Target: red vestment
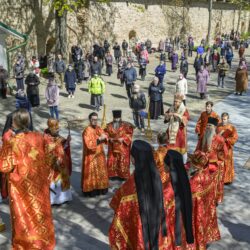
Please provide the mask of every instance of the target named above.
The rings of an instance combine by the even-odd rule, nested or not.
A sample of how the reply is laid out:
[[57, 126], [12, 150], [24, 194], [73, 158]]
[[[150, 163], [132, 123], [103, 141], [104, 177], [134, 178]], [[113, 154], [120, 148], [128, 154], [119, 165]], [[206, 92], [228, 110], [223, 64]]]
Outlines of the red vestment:
[[12, 249], [16, 250], [23, 249], [39, 249], [50, 250], [54, 249], [55, 244], [54, 229], [50, 201], [49, 181], [50, 169], [45, 152], [45, 142], [43, 137], [40, 133], [34, 132], [28, 132], [26, 133], [20, 133], [10, 138], [10, 140], [5, 142], [0, 152], [0, 172], [6, 173], [8, 176], [8, 188], [10, 200], [10, 207], [12, 227]]
[[157, 150], [153, 151], [155, 163], [159, 171], [162, 182], [163, 183], [164, 183], [169, 180], [169, 173], [166, 172], [165, 169], [164, 159], [167, 153], [168, 149], [166, 146], [162, 146], [160, 145]]
[[82, 132], [83, 148], [82, 174], [81, 186], [83, 192], [90, 192], [96, 190], [107, 189], [109, 186], [108, 173], [107, 169], [105, 153], [104, 152], [103, 143], [97, 143], [97, 139], [104, 133], [103, 129], [98, 126], [95, 128], [91, 127], [93, 126], [89, 126]]
[[[125, 250], [129, 249], [134, 250], [145, 250], [143, 238], [142, 224], [140, 216], [138, 199], [137, 195], [136, 190], [134, 175], [131, 175], [127, 181], [117, 191], [113, 197], [111, 201], [110, 205], [113, 209], [115, 213], [112, 223], [109, 230], [109, 238], [110, 246], [112, 250]], [[159, 235], [159, 249], [169, 250], [169, 248], [165, 247], [167, 243], [167, 237], [162, 238], [161, 229]]]
[[219, 170], [215, 171], [214, 173], [210, 173], [209, 168], [207, 167], [204, 169], [200, 169], [195, 175], [190, 178], [190, 184], [192, 193], [193, 207], [193, 229], [195, 241], [195, 249], [199, 250], [202, 249], [206, 249], [207, 244], [216, 241], [220, 239], [220, 234], [217, 220], [216, 203], [216, 198], [217, 180], [219, 176]]
[[[126, 122], [121, 122], [119, 128], [117, 129], [116, 130], [113, 126], [113, 122], [112, 122], [107, 125], [107, 127], [105, 130], [109, 138], [109, 139], [113, 139], [113, 141], [109, 140], [108, 147], [107, 165], [108, 171], [108, 176], [111, 177], [118, 177], [127, 179], [130, 175], [130, 150], [132, 141], [133, 131], [133, 126], [130, 124]], [[117, 140], [121, 138], [122, 138], [123, 142], [121, 143]]]
[[[2, 173], [0, 177], [1, 177], [1, 195], [3, 199], [6, 199], [8, 196], [7, 179], [7, 175], [3, 173]], [[14, 134], [12, 130], [10, 129], [6, 132], [5, 132], [2, 138], [3, 143], [9, 141], [10, 139]]]
[[[228, 150], [225, 141], [223, 137], [219, 135], [214, 135], [210, 148], [203, 151], [205, 153], [208, 160], [208, 165], [210, 172], [220, 171], [218, 173], [217, 187], [216, 190], [216, 198], [218, 203], [222, 202], [223, 198], [224, 190], [224, 179], [225, 171], [224, 164], [225, 158], [228, 153]], [[199, 148], [202, 148], [201, 144], [202, 144], [200, 141], [200, 145], [198, 144]]]
[[207, 113], [207, 111], [203, 111], [205, 112], [202, 112], [197, 122], [195, 130], [195, 133], [199, 135], [199, 141], [196, 150], [201, 150], [200, 146], [205, 132], [209, 116], [210, 117], [215, 118], [219, 121], [220, 121], [220, 117], [219, 116], [216, 112], [212, 111], [211, 113]]
[[64, 138], [60, 136], [53, 136], [48, 133], [44, 133], [44, 137], [46, 144], [46, 152], [49, 156], [50, 164], [53, 168], [54, 172], [51, 181], [57, 183], [60, 179], [61, 183], [62, 191], [66, 190], [70, 188], [70, 176], [72, 167], [71, 164], [71, 156], [68, 149], [69, 145], [64, 145], [67, 143], [65, 138]]
[[[139, 209], [138, 197], [137, 196], [134, 175], [131, 175], [129, 179], [117, 190], [110, 203], [111, 208], [115, 211], [113, 220], [109, 230], [109, 238], [110, 246], [112, 250], [125, 250], [129, 249], [134, 250], [145, 250], [143, 238], [142, 226]], [[185, 231], [182, 225], [182, 246], [175, 246], [175, 204], [174, 193], [170, 179], [168, 179], [163, 185], [163, 192], [164, 206], [166, 214], [167, 237], [162, 237], [161, 231], [160, 229], [159, 236], [159, 249], [164, 250], [178, 250], [187, 249], [191, 250], [195, 249], [193, 244], [186, 244], [185, 237]]]
[[[173, 143], [171, 142], [172, 132], [170, 129], [170, 124], [167, 130], [168, 136], [169, 134], [170, 141], [168, 144], [168, 149], [171, 149], [177, 151], [182, 154], [185, 154], [187, 151], [187, 125], [188, 121], [190, 118], [188, 110], [185, 107], [185, 112], [184, 110], [183, 115], [179, 115], [179, 120], [180, 120], [179, 124], [179, 128], [176, 135], [175, 139], [175, 143]], [[170, 113], [171, 108], [165, 113]], [[172, 110], [171, 112], [173, 112]]]
[[237, 140], [238, 140], [238, 136], [236, 128], [231, 124], [225, 124], [227, 125], [219, 124], [216, 131], [217, 133], [222, 135], [223, 138], [224, 136], [225, 141], [228, 151], [227, 155], [225, 157], [225, 170], [224, 183], [232, 183], [232, 182], [234, 178], [234, 164], [233, 151], [233, 147]]

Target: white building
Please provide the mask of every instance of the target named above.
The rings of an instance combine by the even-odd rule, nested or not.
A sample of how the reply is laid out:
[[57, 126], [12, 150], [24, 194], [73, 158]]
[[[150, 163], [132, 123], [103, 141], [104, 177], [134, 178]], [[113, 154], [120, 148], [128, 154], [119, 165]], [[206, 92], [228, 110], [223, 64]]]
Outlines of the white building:
[[[6, 69], [9, 69], [8, 64], [8, 53], [17, 49], [25, 45], [27, 40], [28, 36], [20, 33], [1, 22], [0, 23], [0, 65], [4, 65], [2, 66]], [[6, 45], [6, 37], [10, 35], [14, 36], [17, 38], [22, 40], [23, 42], [16, 46], [11, 48], [7, 48]]]

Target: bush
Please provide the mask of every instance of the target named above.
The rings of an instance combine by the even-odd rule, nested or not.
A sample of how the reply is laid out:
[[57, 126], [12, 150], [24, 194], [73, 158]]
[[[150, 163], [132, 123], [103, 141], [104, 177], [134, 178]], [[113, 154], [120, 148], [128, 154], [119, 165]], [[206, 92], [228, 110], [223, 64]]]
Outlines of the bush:
[[247, 40], [250, 36], [250, 32], [244, 32], [246, 33], [242, 33], [240, 37], [242, 41], [243, 40]]
[[49, 72], [48, 73], [48, 68], [46, 67], [47, 68], [42, 68], [41, 71], [41, 75], [46, 78], [48, 76]]

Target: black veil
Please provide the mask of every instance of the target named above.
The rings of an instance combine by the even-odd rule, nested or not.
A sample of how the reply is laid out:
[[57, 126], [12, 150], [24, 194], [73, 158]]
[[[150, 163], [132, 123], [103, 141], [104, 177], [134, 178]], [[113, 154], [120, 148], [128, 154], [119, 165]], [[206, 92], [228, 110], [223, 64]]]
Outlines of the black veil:
[[144, 245], [146, 249], [154, 250], [158, 250], [158, 241], [160, 228], [161, 226], [163, 236], [167, 235], [165, 212], [164, 208], [163, 197], [162, 184], [160, 176], [157, 168], [154, 161], [153, 154], [151, 146], [147, 142], [139, 140], [135, 140], [132, 146], [131, 153], [135, 161], [135, 179], [136, 189], [138, 197], [139, 208], [143, 231]]

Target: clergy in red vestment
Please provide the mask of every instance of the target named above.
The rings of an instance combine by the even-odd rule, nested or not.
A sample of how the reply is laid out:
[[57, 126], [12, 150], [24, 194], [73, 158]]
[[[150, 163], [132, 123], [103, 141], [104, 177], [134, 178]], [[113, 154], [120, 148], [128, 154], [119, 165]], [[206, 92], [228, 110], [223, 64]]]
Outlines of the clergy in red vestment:
[[52, 250], [55, 246], [54, 225], [53, 225], [50, 201], [49, 181], [50, 169], [45, 151], [45, 142], [42, 134], [35, 132], [29, 132], [28, 127], [30, 120], [30, 115], [26, 110], [21, 109], [13, 113], [12, 127], [15, 135], [8, 140], [4, 142], [3, 146], [0, 152], [0, 172], [4, 173], [8, 175], [8, 187], [10, 203], [10, 213], [12, 228], [12, 250], [27, 249], [41, 249]]
[[169, 143], [168, 148], [171, 149], [175, 150], [179, 152], [183, 155], [187, 153], [187, 125], [189, 118], [189, 114], [187, 109], [183, 103], [182, 100], [183, 100], [183, 96], [177, 93], [174, 97], [174, 102], [173, 104], [165, 114], [165, 118], [164, 123], [167, 123], [168, 127], [167, 132], [169, 139]]
[[190, 184], [192, 193], [193, 207], [193, 227], [195, 242], [195, 249], [199, 250], [207, 248], [207, 244], [220, 240], [220, 233], [218, 225], [216, 206], [217, 208], [217, 202], [216, 193], [218, 180], [220, 173], [219, 169], [213, 172], [210, 172], [209, 167], [209, 161], [207, 153], [197, 150], [194, 154], [190, 155], [191, 167], [192, 172], [190, 180]]
[[208, 161], [208, 167], [210, 172], [212, 173], [216, 171], [218, 171], [218, 179], [216, 191], [216, 195], [217, 203], [218, 203], [222, 202], [223, 198], [224, 188], [224, 181], [225, 169], [224, 164], [225, 158], [228, 153], [228, 150], [224, 139], [221, 135], [217, 134], [216, 133], [216, 128], [218, 124], [218, 120], [216, 118], [210, 117], [208, 120], [206, 130], [202, 140], [201, 142], [199, 139], [197, 148], [201, 148], [201, 150], [200, 151], [206, 154]]
[[127, 179], [130, 175], [130, 151], [133, 134], [133, 125], [127, 122], [122, 121], [121, 117], [123, 112], [120, 110], [113, 110], [113, 122], [107, 124], [105, 131], [107, 134], [109, 139], [108, 142], [108, 150], [107, 163], [108, 173], [109, 177], [117, 177], [123, 179]]
[[[195, 132], [198, 136], [198, 140], [201, 141], [202, 141], [206, 129], [207, 121], [208, 123], [208, 118], [211, 117], [215, 118], [219, 121], [220, 119], [219, 115], [214, 111], [212, 110], [213, 106], [213, 102], [211, 101], [207, 101], [205, 105], [206, 111], [202, 112], [198, 120], [196, 125]], [[196, 148], [197, 150], [201, 150], [201, 148]], [[198, 145], [200, 145], [199, 143]]]
[[161, 177], [162, 183], [164, 183], [169, 180], [169, 173], [166, 172], [165, 169], [164, 159], [167, 153], [168, 149], [168, 136], [166, 132], [161, 132], [157, 135], [157, 139], [159, 146], [153, 153], [154, 154], [154, 158], [156, 165], [156, 166], [158, 169]]
[[84, 130], [82, 134], [83, 146], [82, 174], [82, 178], [81, 183], [82, 191], [85, 196], [90, 196], [92, 197], [97, 195], [106, 194], [108, 191], [109, 184], [107, 167], [105, 154], [103, 144], [107, 142], [108, 138], [103, 129], [97, 125], [98, 121], [98, 113], [92, 112], [89, 116], [90, 125], [86, 128]]
[[72, 193], [70, 189], [70, 177], [72, 168], [70, 148], [70, 138], [71, 140], [70, 134], [67, 139], [59, 135], [59, 121], [53, 118], [49, 118], [47, 123], [48, 127], [44, 133], [44, 138], [46, 142], [46, 152], [49, 156], [50, 164], [54, 171], [53, 175], [51, 179], [50, 190], [50, 199], [52, 205], [56, 204], [58, 205], [72, 200]]
[[228, 150], [228, 154], [225, 157], [225, 167], [224, 165], [225, 170], [224, 183], [227, 184], [231, 184], [233, 181], [235, 173], [234, 172], [234, 165], [233, 148], [238, 139], [238, 134], [236, 128], [230, 123], [229, 122], [229, 114], [227, 113], [222, 113], [221, 118], [222, 122], [217, 126], [217, 128], [216, 132], [222, 136], [225, 140], [226, 145]]
[[137, 140], [132, 144], [131, 155], [131, 160], [135, 167], [135, 171], [113, 196], [110, 205], [114, 210], [115, 214], [109, 230], [109, 239], [111, 250], [124, 250], [131, 249], [135, 250], [154, 249], [168, 249], [163, 247], [165, 241], [167, 240], [166, 235], [166, 223], [163, 199], [162, 183], [161, 182], [160, 175], [155, 165], [151, 146], [146, 141]]

